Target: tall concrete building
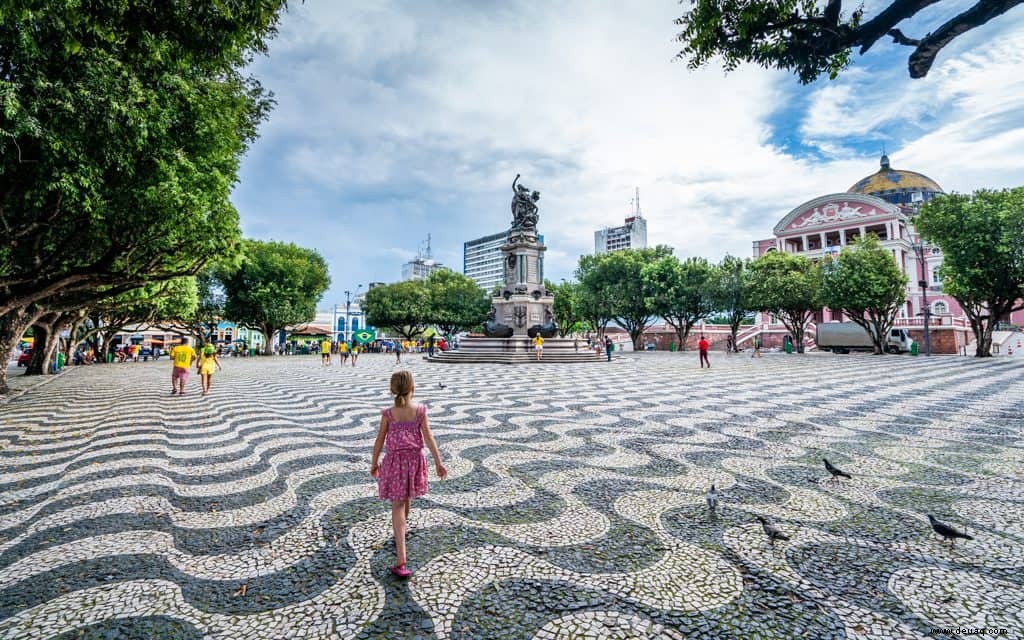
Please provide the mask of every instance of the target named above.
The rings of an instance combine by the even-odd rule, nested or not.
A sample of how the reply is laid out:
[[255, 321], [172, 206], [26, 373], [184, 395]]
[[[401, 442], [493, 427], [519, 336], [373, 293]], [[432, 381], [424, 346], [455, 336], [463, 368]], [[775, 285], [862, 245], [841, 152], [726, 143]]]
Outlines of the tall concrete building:
[[431, 244], [431, 236], [428, 234], [425, 246], [421, 245], [420, 250], [416, 258], [404, 264], [402, 268], [402, 281], [415, 280], [424, 280], [432, 273], [438, 270], [447, 268], [440, 263], [432, 259]]
[[624, 225], [616, 227], [608, 227], [595, 231], [595, 255], [623, 249], [638, 249], [647, 247], [647, 234], [646, 221], [642, 217], [639, 202], [639, 190], [637, 189], [634, 201], [634, 214], [625, 219]]
[[[464, 255], [463, 274], [472, 279], [484, 290], [491, 291], [494, 287], [504, 283], [504, 258], [500, 247], [507, 242], [508, 230], [502, 232], [471, 240], [464, 243]], [[544, 245], [544, 237], [540, 234], [539, 239], [540, 244]]]

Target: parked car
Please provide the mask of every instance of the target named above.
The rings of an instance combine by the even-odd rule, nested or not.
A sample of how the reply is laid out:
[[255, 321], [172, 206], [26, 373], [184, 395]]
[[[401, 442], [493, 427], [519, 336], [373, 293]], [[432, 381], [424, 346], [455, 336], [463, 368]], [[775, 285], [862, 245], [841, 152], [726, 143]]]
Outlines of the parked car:
[[140, 349], [139, 355], [144, 361], [148, 361], [149, 357], [153, 356], [153, 352], [151, 348], [147, 346], [145, 346]]
[[22, 350], [18, 358], [17, 363], [18, 367], [27, 366], [31, 357], [31, 347], [27, 347]]

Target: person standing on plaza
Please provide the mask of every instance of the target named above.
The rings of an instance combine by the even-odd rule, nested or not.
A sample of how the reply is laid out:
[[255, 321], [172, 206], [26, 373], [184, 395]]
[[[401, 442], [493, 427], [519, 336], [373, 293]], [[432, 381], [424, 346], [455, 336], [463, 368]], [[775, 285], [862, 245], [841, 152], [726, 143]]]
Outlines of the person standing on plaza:
[[542, 357], [544, 339], [541, 335], [537, 334], [532, 340], [534, 347], [537, 361], [540, 361]]
[[394, 340], [394, 352], [396, 356], [396, 364], [401, 364], [401, 356], [403, 349], [403, 341], [399, 340]]
[[726, 341], [726, 354], [731, 355], [733, 351], [733, 339], [731, 335], [728, 335]]
[[704, 335], [701, 335], [698, 344], [700, 363], [701, 368], [704, 368], [705, 363], [707, 364], [707, 368], [711, 368], [710, 362], [708, 357], [709, 343]]
[[[443, 480], [448, 476], [429, 426], [426, 406], [412, 402], [414, 382], [411, 372], [404, 370], [393, 373], [390, 380], [390, 391], [395, 397], [393, 406], [382, 410], [379, 431], [373, 447], [370, 472], [371, 476], [378, 480], [378, 496], [391, 502], [393, 531], [396, 553], [396, 564], [388, 569], [398, 578], [407, 578], [412, 574], [406, 567], [406, 526], [413, 499], [428, 493], [427, 463], [422, 450], [425, 443], [433, 458], [438, 479]], [[387, 450], [383, 460], [378, 464], [382, 450]]]
[[759, 336], [754, 336], [752, 340], [753, 348], [752, 358], [755, 357], [759, 358], [762, 357], [761, 352], [761, 341]]
[[212, 379], [214, 372], [214, 366], [219, 370], [223, 370], [217, 356], [216, 350], [212, 344], [206, 344], [200, 351], [197, 363], [197, 372], [201, 376], [202, 392], [203, 396], [208, 395], [212, 384]]
[[196, 358], [196, 353], [193, 348], [189, 345], [189, 339], [185, 336], [179, 345], [175, 346], [171, 351], [170, 356], [172, 363], [172, 390], [171, 395], [179, 394], [184, 396], [186, 384], [191, 364]]
[[338, 345], [339, 363], [342, 367], [346, 364], [349, 356], [349, 349], [347, 341], [343, 340], [340, 340]]
[[607, 357], [607, 361], [611, 363], [612, 356], [612, 352], [614, 348], [614, 344], [609, 336], [605, 336], [605, 349]]
[[320, 351], [322, 359], [322, 365], [326, 366], [331, 364], [331, 343], [326, 338], [320, 342]]
[[350, 351], [351, 355], [352, 366], [355, 367], [357, 362], [358, 357], [360, 352], [360, 347], [358, 343], [353, 339], [351, 343]]
[[432, 358], [434, 354], [435, 344], [435, 336], [431, 335], [428, 340], [428, 358]]

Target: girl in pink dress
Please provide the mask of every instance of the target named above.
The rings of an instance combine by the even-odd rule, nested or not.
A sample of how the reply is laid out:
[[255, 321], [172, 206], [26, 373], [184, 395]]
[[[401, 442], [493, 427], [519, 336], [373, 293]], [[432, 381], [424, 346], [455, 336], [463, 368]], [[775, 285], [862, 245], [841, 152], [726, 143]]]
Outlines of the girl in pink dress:
[[[422, 449], [425, 442], [434, 460], [437, 475], [442, 481], [447, 475], [447, 470], [443, 465], [428, 423], [426, 406], [411, 403], [414, 387], [413, 377], [409, 371], [403, 370], [393, 374], [390, 381], [390, 392], [395, 395], [394, 406], [382, 410], [379, 431], [373, 449], [370, 475], [378, 480], [379, 498], [391, 501], [393, 526], [397, 561], [389, 570], [400, 578], [408, 578], [412, 573], [405, 568], [406, 558], [405, 536], [407, 520], [412, 499], [426, 494], [428, 490], [427, 475], [427, 465]], [[382, 462], [378, 463], [382, 448], [386, 448], [386, 454]]]

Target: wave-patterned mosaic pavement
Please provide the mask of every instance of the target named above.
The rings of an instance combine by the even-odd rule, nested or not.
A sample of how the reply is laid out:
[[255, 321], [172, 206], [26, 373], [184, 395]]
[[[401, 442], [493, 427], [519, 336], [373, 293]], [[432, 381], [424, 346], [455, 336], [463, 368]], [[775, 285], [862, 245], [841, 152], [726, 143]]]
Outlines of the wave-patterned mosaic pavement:
[[[451, 475], [414, 504], [409, 551], [413, 579], [400, 583], [385, 569], [393, 560], [388, 504], [378, 501], [368, 471], [369, 454], [394, 361], [367, 353], [356, 368], [322, 368], [316, 356], [228, 360], [209, 397], [169, 395], [169, 363], [78, 368], [0, 409], [0, 638], [585, 638], [918, 638], [942, 628], [1000, 628], [1024, 635], [1024, 365], [1006, 360], [815, 355], [717, 358], [711, 371], [697, 369], [695, 354], [635, 354], [609, 364], [507, 366], [410, 364]], [[975, 540], [945, 544], [928, 528], [928, 513], [971, 534]], [[770, 545], [755, 517], [768, 517], [791, 539]], [[703, 495], [713, 482], [720, 492], [717, 518], [709, 515]], [[821, 457], [854, 475], [851, 480], [829, 481]]]

